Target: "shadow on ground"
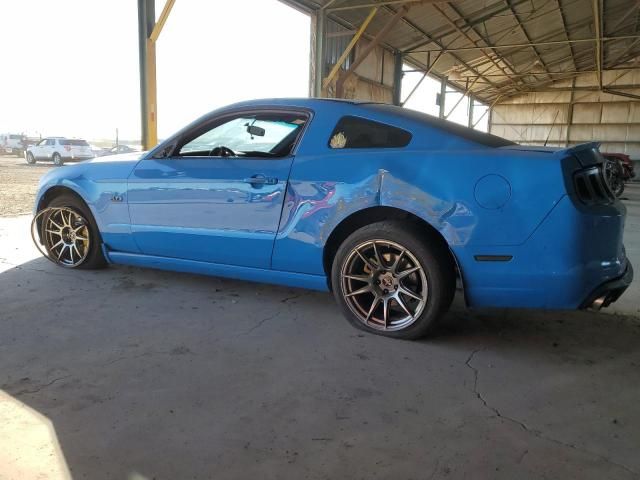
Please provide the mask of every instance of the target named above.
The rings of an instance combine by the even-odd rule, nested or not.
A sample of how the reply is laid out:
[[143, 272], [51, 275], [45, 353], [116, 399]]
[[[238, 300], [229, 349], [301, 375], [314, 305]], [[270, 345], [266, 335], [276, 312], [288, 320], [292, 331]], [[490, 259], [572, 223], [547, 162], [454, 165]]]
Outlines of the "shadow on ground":
[[[432, 339], [419, 342], [393, 341], [355, 331], [340, 315], [329, 294], [190, 275], [120, 267], [99, 271], [67, 271], [38, 258], [0, 273], [0, 388], [10, 397], [50, 419], [67, 466], [73, 478], [109, 479], [242, 478], [540, 478], [623, 479], [638, 478], [640, 434], [640, 322], [629, 318], [582, 312], [465, 311], [457, 302]], [[10, 462], [0, 466], [0, 476], [10, 477], [30, 455], [42, 455], [42, 451], [15, 452], [11, 435], [0, 438], [0, 449]], [[3, 409], [5, 429], [20, 421], [15, 409]], [[27, 426], [14, 426], [14, 435], [27, 435]]]

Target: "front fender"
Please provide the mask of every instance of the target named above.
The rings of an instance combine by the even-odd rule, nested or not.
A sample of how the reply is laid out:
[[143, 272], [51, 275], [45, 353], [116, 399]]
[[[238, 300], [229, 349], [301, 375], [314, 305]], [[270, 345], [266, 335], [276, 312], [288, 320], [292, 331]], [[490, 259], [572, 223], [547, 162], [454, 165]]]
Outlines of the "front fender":
[[120, 250], [130, 252], [139, 252], [131, 237], [130, 220], [127, 200], [126, 178], [135, 164], [126, 162], [102, 163], [87, 163], [68, 166], [53, 170], [42, 178], [36, 197], [35, 210], [43, 207], [44, 196], [53, 189], [65, 188], [80, 196], [90, 209], [107, 248], [114, 250]]

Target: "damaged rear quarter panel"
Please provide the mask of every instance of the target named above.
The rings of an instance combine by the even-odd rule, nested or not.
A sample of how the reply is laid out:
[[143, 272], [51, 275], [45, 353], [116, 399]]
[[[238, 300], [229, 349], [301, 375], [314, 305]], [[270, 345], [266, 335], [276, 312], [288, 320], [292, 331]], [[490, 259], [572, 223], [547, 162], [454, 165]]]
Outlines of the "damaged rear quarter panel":
[[[297, 155], [292, 169], [278, 235], [275, 242], [272, 269], [324, 275], [323, 249], [331, 233], [344, 219], [363, 209], [378, 206], [389, 206], [412, 213], [429, 223], [442, 234], [453, 251], [491, 246], [519, 245], [525, 242], [545, 216], [562, 197], [564, 189], [559, 163], [542, 154], [515, 153], [492, 148], [458, 151], [435, 151], [406, 149], [370, 149], [336, 150], [320, 155]], [[477, 180], [490, 173], [500, 175], [509, 180], [512, 191], [510, 200], [501, 208], [487, 209], [480, 206], [473, 195]]]

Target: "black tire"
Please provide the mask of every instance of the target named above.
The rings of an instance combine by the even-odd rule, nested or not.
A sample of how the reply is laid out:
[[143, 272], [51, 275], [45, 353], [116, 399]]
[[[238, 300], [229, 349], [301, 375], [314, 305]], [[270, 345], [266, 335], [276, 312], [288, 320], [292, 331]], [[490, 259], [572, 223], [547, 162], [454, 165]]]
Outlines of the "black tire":
[[[344, 314], [352, 325], [367, 332], [394, 338], [412, 340], [424, 337], [432, 331], [438, 320], [449, 308], [455, 293], [455, 265], [450, 252], [440, 239], [409, 222], [397, 221], [382, 221], [361, 228], [351, 234], [339, 247], [332, 262], [331, 280], [333, 293]], [[368, 245], [372, 245], [376, 256], [383, 259], [387, 256], [386, 265], [375, 269], [376, 273], [360, 275], [352, 275], [363, 277], [371, 274], [370, 284], [365, 280], [351, 280], [347, 275], [351, 274], [349, 267], [359, 261], [366, 271], [365, 255], [358, 254], [356, 258], [356, 247], [366, 249]], [[346, 294], [351, 292], [351, 298], [373, 297], [371, 304], [378, 302], [378, 295], [385, 297], [386, 301], [371, 310], [377, 312], [389, 304], [388, 316], [383, 309], [384, 326], [370, 322], [358, 315], [354, 300], [347, 299]], [[399, 303], [395, 298], [387, 298], [393, 294], [400, 295], [407, 287], [403, 278], [389, 280], [390, 272], [388, 266], [401, 275], [412, 269], [414, 263], [421, 268], [416, 275], [416, 285], [421, 285], [426, 280], [426, 289], [422, 286], [421, 300], [403, 297]], [[361, 282], [374, 291], [354, 296], [354, 290], [348, 291], [352, 282]], [[401, 302], [407, 315], [406, 326], [399, 319], [396, 327], [391, 324], [395, 306], [395, 314], [403, 315], [400, 309]], [[398, 264], [401, 260], [406, 262], [405, 271], [398, 272]], [[409, 302], [418, 302], [412, 316]], [[398, 247], [402, 247], [401, 252], [393, 257], [393, 248], [398, 252]], [[376, 264], [375, 258], [367, 258], [372, 265]], [[396, 264], [392, 268], [387, 261]], [[386, 244], [388, 253], [383, 253]], [[389, 290], [380, 290], [387, 285]]]
[[52, 160], [55, 165], [58, 166], [62, 166], [64, 162], [62, 158], [59, 153], [55, 152], [52, 156]]
[[26, 156], [26, 160], [28, 164], [34, 164], [36, 163], [36, 159], [35, 158], [31, 152], [27, 152]]
[[[67, 207], [80, 215], [86, 220], [90, 234], [90, 238], [89, 251], [81, 264], [72, 268], [91, 269], [95, 269], [104, 268], [107, 264], [102, 251], [102, 239], [93, 216], [86, 204], [76, 196], [69, 194], [63, 194], [53, 198], [46, 207]], [[46, 213], [42, 221], [46, 222], [48, 217]]]

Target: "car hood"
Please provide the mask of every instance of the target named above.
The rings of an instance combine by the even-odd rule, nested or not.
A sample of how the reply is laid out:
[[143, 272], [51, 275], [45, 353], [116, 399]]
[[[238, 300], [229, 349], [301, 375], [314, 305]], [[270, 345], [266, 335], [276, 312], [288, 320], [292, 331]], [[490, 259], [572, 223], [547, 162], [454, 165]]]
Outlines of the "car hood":
[[106, 183], [116, 183], [125, 182], [135, 166], [147, 152], [135, 152], [133, 153], [123, 154], [96, 158], [83, 162], [72, 164], [70, 163], [61, 168], [56, 168], [51, 170], [40, 179], [40, 191], [45, 190], [50, 187], [56, 185], [78, 186], [84, 184], [93, 182]]
[[99, 157], [96, 157], [86, 162], [86, 164], [96, 163], [115, 162], [130, 162], [134, 161], [136, 162], [149, 152], [144, 150], [143, 152], [133, 152], [114, 155], [107, 155]]

